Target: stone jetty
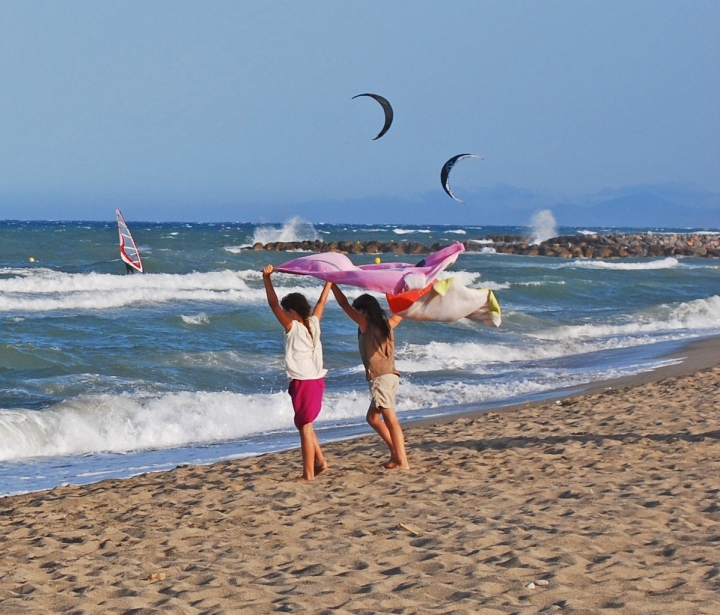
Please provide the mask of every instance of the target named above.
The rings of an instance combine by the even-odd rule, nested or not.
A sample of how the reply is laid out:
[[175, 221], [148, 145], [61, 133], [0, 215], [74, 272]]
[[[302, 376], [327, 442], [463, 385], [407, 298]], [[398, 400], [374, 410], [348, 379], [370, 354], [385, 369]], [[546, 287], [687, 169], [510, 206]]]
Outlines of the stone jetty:
[[[538, 244], [531, 244], [529, 238], [513, 235], [498, 235], [462, 242], [467, 251], [476, 252], [492, 249], [497, 253], [568, 258], [602, 258], [684, 256], [695, 257], [720, 257], [720, 234], [660, 234], [649, 232], [634, 234], [581, 234], [573, 236], [561, 236], [549, 239]], [[389, 253], [415, 255], [429, 254], [449, 244], [437, 242], [429, 246], [413, 241], [383, 242], [371, 240], [366, 242], [307, 240], [294, 242], [257, 243], [252, 246], [251, 250], [334, 252], [353, 254], [376, 254]]]

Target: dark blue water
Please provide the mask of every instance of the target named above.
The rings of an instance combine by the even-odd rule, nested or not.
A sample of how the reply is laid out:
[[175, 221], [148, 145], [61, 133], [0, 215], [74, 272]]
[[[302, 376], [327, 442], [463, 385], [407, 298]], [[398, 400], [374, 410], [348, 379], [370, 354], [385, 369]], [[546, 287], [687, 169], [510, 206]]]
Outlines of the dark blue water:
[[[312, 225], [296, 222], [264, 228], [246, 224], [134, 224], [129, 221], [148, 273], [127, 276], [117, 248], [115, 223], [0, 222], [0, 494], [45, 488], [64, 482], [81, 482], [295, 446], [296, 437], [282, 363], [282, 331], [267, 307], [259, 271], [268, 261], [276, 265], [300, 255], [243, 249], [256, 241], [315, 239], [441, 242], [481, 240], [491, 234], [531, 234], [529, 228]], [[523, 399], [563, 387], [653, 368], [666, 345], [720, 332], [720, 271], [713, 259], [668, 258], [597, 261], [502, 255], [487, 252], [462, 254], [450, 272], [468, 286], [493, 289], [503, 309], [503, 326], [494, 330], [466, 320], [450, 323], [403, 322], [397, 333], [397, 364], [403, 375], [397, 408], [405, 418]], [[328, 378], [324, 408], [317, 426], [324, 437], [339, 437], [362, 431], [367, 395], [352, 323], [331, 300], [323, 322], [323, 340]], [[300, 290], [314, 301], [323, 285], [315, 279], [275, 275], [279, 295]], [[372, 261], [371, 256], [352, 256], [357, 265]], [[382, 254], [384, 261], [409, 258]], [[570, 234], [579, 229], [560, 229], [559, 234]]]

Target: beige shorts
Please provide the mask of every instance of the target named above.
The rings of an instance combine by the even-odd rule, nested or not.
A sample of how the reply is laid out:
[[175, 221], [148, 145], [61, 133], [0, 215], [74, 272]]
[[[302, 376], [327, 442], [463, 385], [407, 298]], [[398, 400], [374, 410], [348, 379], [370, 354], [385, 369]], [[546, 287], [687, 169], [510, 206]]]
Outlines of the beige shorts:
[[394, 409], [396, 402], [396, 395], [399, 383], [399, 377], [395, 374], [386, 374], [373, 379], [368, 382], [371, 396], [371, 408], [383, 408]]

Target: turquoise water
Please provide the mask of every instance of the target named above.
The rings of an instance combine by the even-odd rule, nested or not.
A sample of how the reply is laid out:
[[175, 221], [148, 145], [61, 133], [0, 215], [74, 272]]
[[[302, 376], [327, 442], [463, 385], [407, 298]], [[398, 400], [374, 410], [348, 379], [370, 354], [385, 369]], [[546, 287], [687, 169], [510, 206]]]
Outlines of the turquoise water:
[[[530, 234], [525, 228], [313, 225], [293, 221], [284, 225], [216, 224], [150, 224], [128, 221], [146, 265], [144, 275], [127, 275], [118, 254], [116, 223], [1, 222], [0, 236], [0, 495], [167, 468], [184, 463], [205, 463], [297, 445], [282, 363], [282, 331], [267, 307], [259, 269], [267, 263], [279, 264], [300, 255], [294, 253], [256, 252], [244, 248], [257, 241], [316, 239], [442, 242], [478, 240], [493, 234]], [[503, 327], [494, 330], [465, 320], [454, 323], [403, 322], [397, 333], [397, 361], [402, 375], [397, 408], [404, 419], [492, 405], [549, 393], [554, 389], [650, 369], [662, 363], [661, 351], [683, 341], [720, 333], [720, 272], [717, 260], [685, 258], [628, 259], [611, 261], [576, 260], [500, 255], [487, 251], [462, 254], [450, 271], [469, 286], [493, 288], [503, 309]], [[354, 326], [331, 299], [323, 323], [323, 339], [328, 376], [324, 408], [316, 427], [326, 439], [368, 432], [362, 421], [367, 406], [366, 387], [357, 352]], [[300, 290], [314, 301], [323, 285], [315, 280], [278, 274], [274, 278], [279, 295]], [[371, 256], [352, 256], [357, 265], [372, 261]], [[414, 260], [410, 257], [382, 255], [383, 260]], [[559, 229], [560, 235], [586, 229]], [[349, 297], [363, 292], [347, 288]]]

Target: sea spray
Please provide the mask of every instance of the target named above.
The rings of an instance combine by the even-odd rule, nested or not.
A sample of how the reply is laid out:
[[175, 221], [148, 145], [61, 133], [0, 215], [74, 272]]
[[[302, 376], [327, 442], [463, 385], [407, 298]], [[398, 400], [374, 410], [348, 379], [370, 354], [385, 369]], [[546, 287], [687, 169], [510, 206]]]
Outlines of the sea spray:
[[255, 230], [252, 241], [253, 244], [258, 243], [264, 244], [279, 242], [293, 242], [318, 239], [318, 234], [313, 224], [307, 222], [296, 216], [286, 222], [280, 227], [273, 225], [258, 226]]
[[542, 210], [533, 216], [531, 223], [533, 230], [533, 235], [530, 244], [539, 244], [553, 237], [557, 237], [557, 227], [555, 219], [551, 211], [549, 210]]

